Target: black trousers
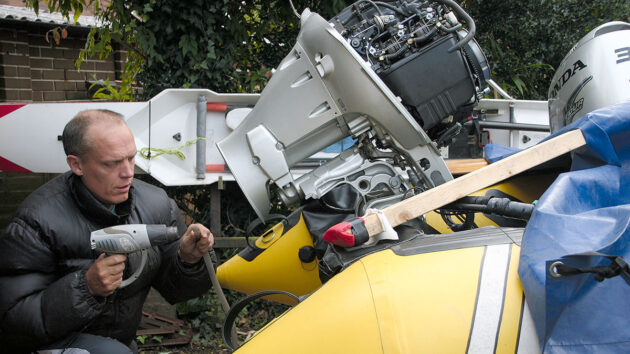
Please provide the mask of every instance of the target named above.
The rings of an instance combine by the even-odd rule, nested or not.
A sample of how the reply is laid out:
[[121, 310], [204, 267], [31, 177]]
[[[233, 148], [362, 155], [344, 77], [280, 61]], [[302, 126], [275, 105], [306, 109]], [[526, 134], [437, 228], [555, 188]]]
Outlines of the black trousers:
[[74, 333], [63, 339], [49, 345], [37, 351], [38, 354], [112, 354], [137, 354], [137, 345], [133, 340], [130, 346], [128, 346], [115, 339], [83, 333]]

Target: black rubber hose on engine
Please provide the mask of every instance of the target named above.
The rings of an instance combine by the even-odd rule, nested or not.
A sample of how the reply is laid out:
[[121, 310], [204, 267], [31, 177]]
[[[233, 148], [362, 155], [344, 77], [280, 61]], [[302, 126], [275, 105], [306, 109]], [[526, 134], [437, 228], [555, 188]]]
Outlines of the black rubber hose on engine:
[[408, 46], [407, 44], [403, 44], [397, 51], [391, 54], [389, 54], [383, 55], [383, 60], [385, 60], [388, 64], [391, 60], [396, 59], [405, 53], [408, 48]]
[[458, 200], [458, 201], [445, 206], [444, 209], [448, 209], [471, 210], [471, 211], [488, 213], [508, 217], [524, 220], [528, 220], [533, 212], [535, 206], [532, 204], [513, 201], [508, 198], [493, 197], [485, 196], [468, 196]]
[[473, 38], [476, 31], [476, 26], [473, 19], [455, 2], [452, 0], [435, 0], [436, 2], [444, 5], [449, 6], [459, 15], [463, 17], [468, 26], [469, 31], [467, 35], [462, 39], [450, 48], [448, 50], [448, 54], [456, 50], [456, 49], [460, 49]]
[[[419, 37], [416, 37], [412, 38], [412, 40], [414, 44], [421, 43], [427, 40], [433, 36], [437, 31], [437, 27], [433, 27], [429, 32]], [[414, 36], [420, 30], [417, 30], [413, 32]]]

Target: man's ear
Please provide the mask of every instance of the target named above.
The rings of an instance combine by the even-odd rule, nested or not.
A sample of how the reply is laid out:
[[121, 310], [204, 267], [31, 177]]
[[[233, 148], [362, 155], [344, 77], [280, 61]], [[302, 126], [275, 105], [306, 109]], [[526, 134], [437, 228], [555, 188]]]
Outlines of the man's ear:
[[82, 167], [82, 163], [79, 156], [73, 155], [67, 155], [66, 161], [69, 166], [73, 172], [75, 174], [78, 176], [82, 176], [83, 174]]

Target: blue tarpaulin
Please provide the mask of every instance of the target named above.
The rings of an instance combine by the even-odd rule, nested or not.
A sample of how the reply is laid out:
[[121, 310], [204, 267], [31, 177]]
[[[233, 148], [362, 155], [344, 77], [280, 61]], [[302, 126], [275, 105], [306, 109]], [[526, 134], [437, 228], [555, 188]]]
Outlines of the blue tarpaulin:
[[608, 266], [612, 260], [601, 255], [620, 256], [630, 263], [630, 101], [594, 111], [555, 134], [581, 128], [588, 145], [575, 151], [570, 172], [561, 174], [540, 199], [532, 216], [528, 223], [523, 236], [519, 273], [536, 327], [542, 350], [549, 353], [572, 353], [595, 352], [630, 353], [630, 285], [623, 276], [615, 276], [599, 281], [590, 273], [554, 277], [555, 272], [550, 270], [552, 264], [562, 264], [581, 269]]

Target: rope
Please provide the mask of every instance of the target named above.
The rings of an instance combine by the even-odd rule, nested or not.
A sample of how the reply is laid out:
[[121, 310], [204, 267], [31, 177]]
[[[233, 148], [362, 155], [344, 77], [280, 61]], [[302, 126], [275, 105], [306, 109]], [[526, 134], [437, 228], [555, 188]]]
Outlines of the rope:
[[[550, 268], [551, 276], [558, 278], [564, 276], [568, 276], [580, 274], [592, 273], [595, 280], [599, 282], [620, 275], [630, 286], [630, 267], [621, 256], [610, 256], [598, 254], [612, 261], [609, 265], [603, 266], [584, 267], [582, 268], [571, 266], [559, 261], [553, 263]], [[588, 255], [596, 255], [594, 253]]]
[[142, 157], [146, 159], [153, 159], [161, 155], [167, 154], [171, 154], [177, 156], [181, 160], [185, 160], [186, 158], [185, 154], [181, 150], [186, 147], [196, 144], [198, 140], [206, 139], [202, 137], [197, 137], [196, 139], [189, 141], [182, 145], [168, 148], [153, 148], [145, 147], [140, 149], [139, 152]]

